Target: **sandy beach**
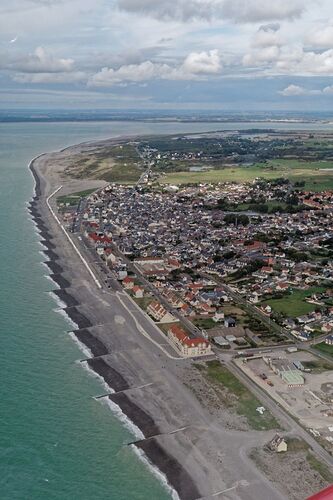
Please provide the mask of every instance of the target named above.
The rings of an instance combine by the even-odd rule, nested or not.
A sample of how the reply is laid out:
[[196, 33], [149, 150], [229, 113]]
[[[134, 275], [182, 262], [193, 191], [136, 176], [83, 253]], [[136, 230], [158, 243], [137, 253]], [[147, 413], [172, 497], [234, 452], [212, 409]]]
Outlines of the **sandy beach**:
[[[30, 205], [30, 212], [40, 232], [41, 241], [45, 248], [45, 259], [53, 280], [60, 288], [53, 291], [66, 306], [64, 310], [77, 327], [74, 333], [77, 339], [91, 351], [93, 357], [87, 360], [88, 367], [101, 377], [114, 393], [106, 396], [141, 430], [145, 438], [134, 443], [164, 475], [182, 500], [210, 499], [214, 498], [240, 500], [279, 500], [289, 498], [281, 486], [271, 483], [248, 456], [253, 448], [261, 446], [274, 436], [274, 431], [255, 431], [237, 426], [238, 415], [233, 418], [226, 409], [221, 408], [219, 413], [211, 411], [201, 403], [190, 386], [193, 361], [179, 358], [165, 347], [166, 341], [144, 314], [118, 286], [110, 290], [98, 289], [49, 210], [46, 198], [62, 184], [61, 194], [102, 186], [104, 182], [83, 180], [74, 180], [64, 177], [63, 172], [70, 161], [71, 155], [98, 147], [97, 143], [74, 146], [60, 152], [40, 156], [31, 163], [30, 167], [36, 181], [35, 196]], [[52, 208], [56, 210], [55, 200], [51, 199]]]

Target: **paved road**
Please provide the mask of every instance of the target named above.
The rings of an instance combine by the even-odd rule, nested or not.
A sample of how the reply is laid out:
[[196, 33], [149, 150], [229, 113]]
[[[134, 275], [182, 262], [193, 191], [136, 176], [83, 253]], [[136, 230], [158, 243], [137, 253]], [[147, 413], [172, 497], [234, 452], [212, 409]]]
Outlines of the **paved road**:
[[316, 454], [319, 457], [331, 468], [333, 465], [333, 458], [310, 434], [280, 405], [270, 398], [264, 390], [262, 389], [252, 380], [237, 366], [232, 362], [226, 363], [228, 369], [250, 389], [252, 393], [256, 395], [270, 411], [281, 419], [282, 423], [285, 423], [292, 433], [295, 433], [304, 439]]
[[[94, 249], [90, 246], [85, 244], [83, 238], [79, 237], [77, 242], [85, 254], [96, 273], [105, 287], [112, 287], [113, 290], [124, 295], [123, 300], [118, 295], [118, 299], [134, 321], [138, 330], [144, 335], [148, 331], [147, 337], [157, 347], [162, 350], [170, 358], [177, 359], [177, 356], [173, 356], [169, 350], [170, 346], [163, 345], [161, 340], [158, 336], [156, 330], [145, 315], [140, 311], [134, 311], [133, 304], [128, 297], [123, 294], [123, 289], [115, 278], [111, 274], [104, 262], [97, 255]], [[316, 454], [319, 457], [329, 466], [333, 467], [333, 459], [329, 453], [292, 417], [262, 389], [234, 364], [231, 358], [223, 358], [217, 349], [217, 354], [228, 367], [229, 370], [249, 388], [250, 391], [258, 397], [261, 402], [289, 428], [289, 432], [297, 434], [305, 440]], [[195, 335], [197, 329], [185, 318], [172, 308], [166, 300], [141, 273], [133, 263], [128, 259], [116, 248], [115, 251], [138, 277], [147, 289], [151, 291], [170, 312], [180, 319], [183, 324], [189, 323], [189, 330]], [[251, 305], [228, 287], [229, 286], [223, 285], [225, 289], [235, 301], [240, 302], [251, 310]], [[323, 353], [315, 353], [326, 360], [328, 358]], [[312, 351], [311, 347], [303, 345], [300, 346], [307, 350]], [[263, 351], [264, 349], [253, 349], [251, 352]], [[267, 349], [280, 349], [281, 345]], [[106, 284], [106, 276], [108, 276], [107, 280], [110, 284]], [[254, 314], [258, 315], [257, 309]]]
[[128, 269], [135, 273], [140, 281], [146, 289], [150, 291], [159, 301], [165, 308], [169, 312], [180, 321], [193, 336], [202, 336], [202, 333], [200, 329], [196, 327], [193, 323], [183, 316], [177, 309], [173, 308], [161, 293], [153, 286], [151, 282], [145, 278], [138, 267], [123, 254], [119, 250], [114, 244], [113, 249], [116, 254], [126, 263]]
[[234, 291], [231, 287], [223, 282], [220, 278], [202, 273], [201, 273], [204, 277], [212, 279], [229, 295], [232, 297], [235, 302], [241, 305], [250, 312], [252, 316], [258, 317], [269, 329], [274, 329], [280, 334], [284, 335], [293, 340], [295, 339], [287, 330], [280, 326], [275, 322], [270, 319], [270, 317], [261, 312], [258, 308], [251, 304], [238, 293]]

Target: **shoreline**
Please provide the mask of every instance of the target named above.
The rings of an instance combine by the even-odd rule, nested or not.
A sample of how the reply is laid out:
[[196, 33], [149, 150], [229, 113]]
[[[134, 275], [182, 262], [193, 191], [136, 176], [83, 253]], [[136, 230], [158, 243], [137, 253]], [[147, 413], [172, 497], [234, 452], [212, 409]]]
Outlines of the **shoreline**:
[[[191, 387], [194, 367], [193, 360], [171, 356], [164, 350], [165, 339], [139, 308], [134, 308], [130, 298], [116, 288], [109, 290], [96, 286], [90, 269], [82, 265], [82, 257], [75, 246], [81, 247], [75, 236], [68, 236], [54, 214], [56, 208], [54, 195], [62, 185], [67, 193], [82, 190], [82, 184], [89, 187], [89, 180], [69, 181], [62, 176], [73, 155], [88, 152], [101, 145], [119, 143], [124, 137], [114, 139], [83, 143], [65, 148], [60, 152], [42, 154], [31, 161], [29, 166], [36, 183], [35, 192], [28, 209], [37, 228], [40, 243], [46, 256], [45, 263], [50, 273], [47, 277], [55, 284], [51, 291], [67, 306], [61, 309], [61, 313], [77, 326], [68, 332], [74, 341], [85, 354], [87, 359], [81, 360], [82, 367], [99, 379], [107, 394], [96, 397], [118, 411], [114, 412], [130, 428], [139, 430], [145, 437], [130, 443], [157, 477], [180, 500], [193, 500], [219, 498], [224, 491], [233, 490], [233, 500], [286, 500], [282, 485], [275, 484], [250, 462], [247, 453], [259, 443], [263, 445], [274, 436], [274, 430], [258, 433], [249, 429], [245, 431], [224, 424], [238, 417], [234, 415], [223, 415], [226, 410], [222, 405], [220, 416], [203, 404]], [[204, 382], [202, 388], [206, 390]]]
[[[39, 233], [39, 240], [45, 248], [44, 252], [49, 260], [44, 262], [50, 271], [49, 277], [59, 288], [50, 291], [56, 303], [56, 297], [67, 307], [59, 307], [73, 325], [77, 325], [77, 330], [72, 331], [73, 339], [84, 354], [91, 353], [92, 357], [87, 360], [88, 370], [93, 372], [114, 394], [108, 396], [111, 412], [113, 404], [118, 410], [113, 412], [120, 422], [119, 411], [129, 423], [128, 427], [133, 434], [133, 427], [137, 427], [142, 435], [143, 440], [138, 436], [140, 444], [128, 443], [137, 450], [136, 455], [159, 480], [171, 495], [173, 499], [196, 500], [200, 495], [194, 484], [188, 485], [195, 493], [191, 498], [180, 496], [178, 489], [181, 489], [176, 477], [172, 477], [174, 471], [168, 467], [164, 467], [162, 461], [158, 459], [155, 449], [149, 449], [145, 452], [142, 447], [145, 438], [150, 437], [150, 426], [159, 431], [153, 420], [125, 396], [117, 398], [117, 390], [129, 389], [129, 385], [117, 371], [107, 365], [107, 369], [101, 362], [94, 366], [94, 360], [109, 353], [107, 347], [96, 337], [91, 334], [87, 328], [93, 326], [89, 319], [75, 308], [80, 305], [78, 300], [65, 290], [71, 287], [71, 283], [62, 276], [63, 268], [58, 262], [62, 260], [56, 252], [56, 246], [52, 242], [53, 237], [44, 221], [38, 205], [43, 195], [40, 178], [34, 166], [35, 161], [48, 153], [44, 153], [33, 158], [29, 164], [29, 169], [35, 181], [33, 198], [28, 203], [28, 211]], [[173, 463], [173, 459], [164, 452], [167, 463]], [[175, 462], [175, 469], [180, 468], [179, 464]]]

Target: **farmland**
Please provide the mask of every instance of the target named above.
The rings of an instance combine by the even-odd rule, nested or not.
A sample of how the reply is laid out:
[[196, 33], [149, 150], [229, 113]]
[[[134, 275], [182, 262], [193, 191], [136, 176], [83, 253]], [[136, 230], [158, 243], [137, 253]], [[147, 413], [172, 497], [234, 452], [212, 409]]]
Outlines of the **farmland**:
[[190, 172], [186, 171], [169, 173], [161, 179], [161, 183], [180, 184], [186, 184], [206, 182], [214, 183], [225, 182], [250, 182], [259, 177], [268, 180], [283, 177], [288, 179], [293, 182], [305, 182], [304, 189], [314, 191], [321, 191], [325, 189], [333, 189], [333, 162], [305, 162], [301, 160], [271, 160], [266, 163], [247, 166], [223, 167], [201, 172]]

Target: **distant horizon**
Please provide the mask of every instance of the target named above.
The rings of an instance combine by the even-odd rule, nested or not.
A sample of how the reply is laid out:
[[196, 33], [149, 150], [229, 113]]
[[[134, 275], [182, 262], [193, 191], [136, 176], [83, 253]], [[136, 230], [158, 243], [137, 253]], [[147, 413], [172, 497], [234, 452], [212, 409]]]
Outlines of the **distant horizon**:
[[10, 116], [19, 116], [29, 115], [36, 118], [43, 118], [43, 114], [54, 115], [68, 115], [72, 116], [79, 115], [108, 117], [131, 116], [138, 118], [152, 117], [153, 118], [161, 116], [165, 117], [176, 118], [186, 117], [191, 118], [209, 117], [224, 120], [222, 119], [242, 118], [242, 120], [263, 119], [282, 119], [287, 116], [290, 119], [298, 119], [307, 118], [316, 119], [333, 117], [333, 111], [315, 110], [308, 111], [292, 110], [277, 110], [273, 109], [264, 111], [259, 109], [248, 110], [214, 109], [216, 110], [196, 108], [184, 109], [156, 109], [152, 108], [142, 109], [131, 108], [127, 109], [109, 108], [110, 109], [76, 108], [37, 108], [6, 108], [0, 109], [0, 119], [7, 115]]

